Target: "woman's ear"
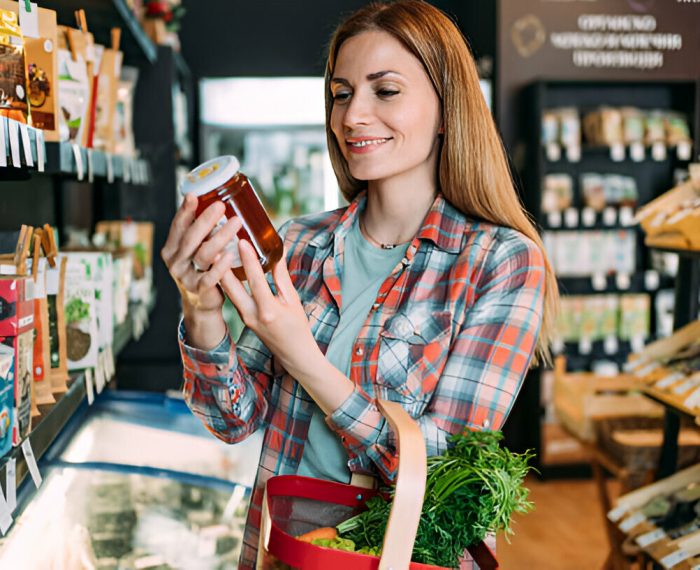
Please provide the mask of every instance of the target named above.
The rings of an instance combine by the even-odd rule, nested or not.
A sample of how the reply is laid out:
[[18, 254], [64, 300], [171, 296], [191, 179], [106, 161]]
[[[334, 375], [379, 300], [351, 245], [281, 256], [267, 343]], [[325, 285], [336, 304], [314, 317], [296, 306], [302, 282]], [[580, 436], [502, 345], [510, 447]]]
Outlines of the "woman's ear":
[[444, 135], [445, 131], [444, 126], [445, 125], [441, 124], [437, 132], [438, 135]]

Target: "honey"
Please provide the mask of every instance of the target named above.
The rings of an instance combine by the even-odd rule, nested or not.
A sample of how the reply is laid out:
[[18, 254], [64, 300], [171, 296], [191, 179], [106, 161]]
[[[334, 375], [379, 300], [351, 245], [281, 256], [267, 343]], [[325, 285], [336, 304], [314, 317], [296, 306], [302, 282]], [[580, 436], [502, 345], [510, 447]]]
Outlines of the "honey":
[[198, 196], [197, 217], [214, 202], [219, 201], [225, 204], [225, 213], [212, 232], [213, 236], [231, 217], [238, 216], [242, 223], [242, 227], [225, 249], [233, 253], [232, 269], [236, 277], [243, 282], [246, 278], [238, 250], [238, 241], [243, 238], [251, 243], [257, 253], [264, 272], [270, 271], [283, 255], [283, 243], [271, 222], [251, 182], [240, 170], [239, 161], [233, 156], [223, 156], [208, 161], [191, 171], [187, 176], [181, 188], [182, 196], [191, 193]]

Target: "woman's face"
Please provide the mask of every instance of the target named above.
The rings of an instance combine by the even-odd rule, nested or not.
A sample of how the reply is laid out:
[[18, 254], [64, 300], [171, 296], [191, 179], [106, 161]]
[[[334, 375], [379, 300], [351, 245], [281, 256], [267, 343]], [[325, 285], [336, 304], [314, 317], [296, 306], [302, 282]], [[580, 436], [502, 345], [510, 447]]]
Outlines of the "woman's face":
[[421, 63], [392, 36], [384, 31], [367, 31], [346, 40], [340, 48], [330, 85], [333, 101], [331, 116], [331, 129], [355, 179], [369, 181], [379, 181], [402, 175], [427, 175], [432, 179], [436, 170], [438, 149], [437, 136], [441, 123], [439, 99]]

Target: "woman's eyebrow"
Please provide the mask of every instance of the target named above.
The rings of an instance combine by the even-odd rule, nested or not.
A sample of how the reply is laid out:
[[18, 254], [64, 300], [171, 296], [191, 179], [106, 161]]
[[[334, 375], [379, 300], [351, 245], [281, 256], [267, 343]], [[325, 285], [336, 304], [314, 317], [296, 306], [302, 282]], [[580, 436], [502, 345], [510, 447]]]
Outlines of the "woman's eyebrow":
[[[389, 74], [401, 75], [398, 72], [390, 70], [384, 70], [382, 71], [375, 72], [367, 75], [366, 78], [369, 82], [383, 77]], [[331, 83], [335, 83], [344, 85], [349, 86], [350, 84], [348, 80], [343, 78], [337, 77], [331, 78]]]

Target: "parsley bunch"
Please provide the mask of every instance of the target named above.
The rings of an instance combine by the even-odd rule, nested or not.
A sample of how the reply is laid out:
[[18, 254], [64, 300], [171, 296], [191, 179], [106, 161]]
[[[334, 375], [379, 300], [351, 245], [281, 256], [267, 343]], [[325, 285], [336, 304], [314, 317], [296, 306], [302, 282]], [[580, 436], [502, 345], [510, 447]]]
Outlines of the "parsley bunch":
[[[523, 481], [529, 470], [528, 461], [533, 456], [531, 452], [520, 454], [512, 453], [498, 444], [503, 437], [500, 432], [467, 432], [450, 437], [448, 451], [443, 455], [428, 458], [428, 470], [423, 508], [412, 557], [415, 562], [451, 568], [459, 567], [459, 560], [467, 547], [484, 539], [487, 534], [498, 531], [511, 535], [510, 523], [513, 513], [526, 513], [533, 508]], [[358, 549], [363, 548], [378, 552], [381, 548], [391, 505], [378, 496], [368, 501], [366, 511], [338, 525], [338, 532], [345, 538], [352, 540]], [[389, 495], [393, 501], [393, 490]]]

